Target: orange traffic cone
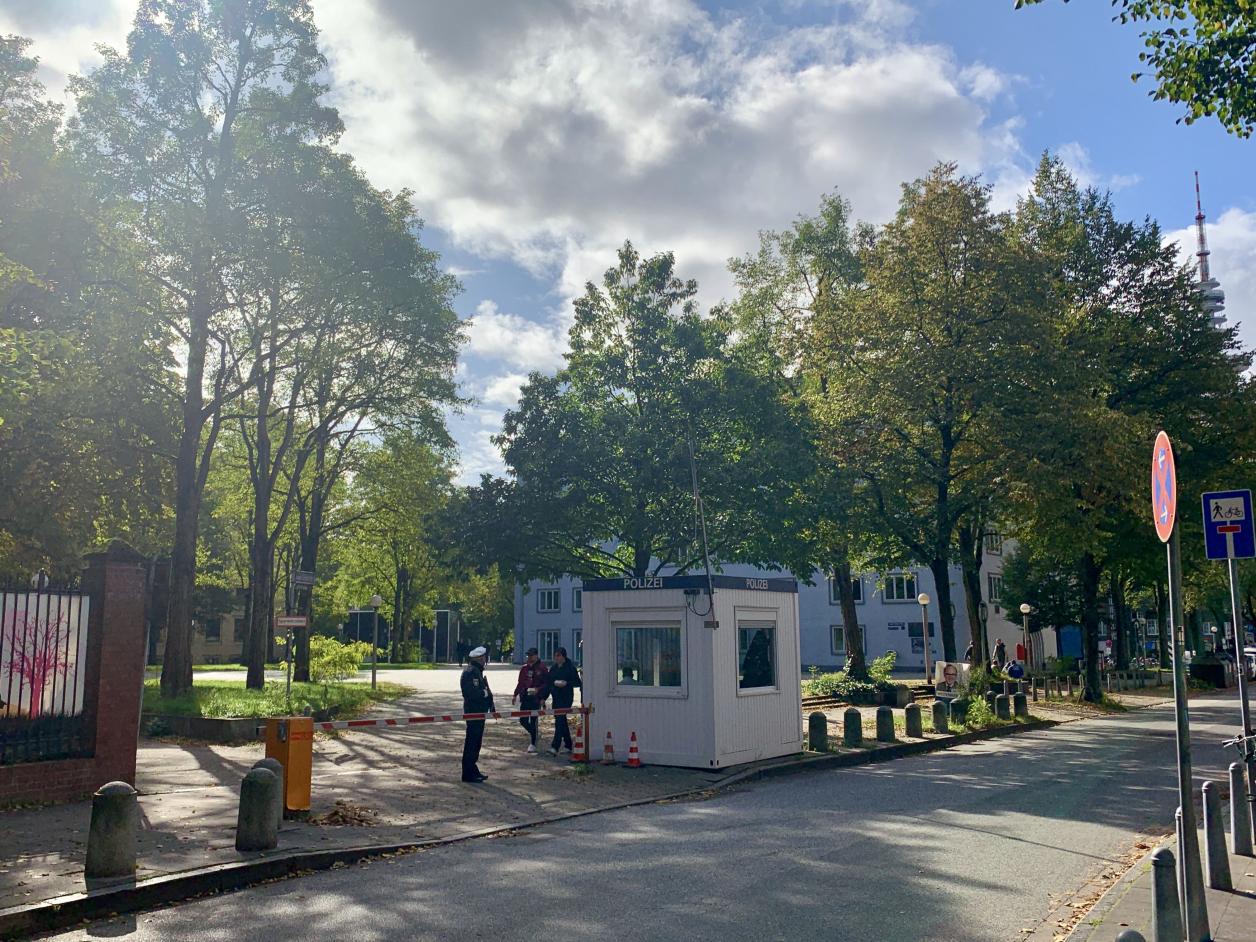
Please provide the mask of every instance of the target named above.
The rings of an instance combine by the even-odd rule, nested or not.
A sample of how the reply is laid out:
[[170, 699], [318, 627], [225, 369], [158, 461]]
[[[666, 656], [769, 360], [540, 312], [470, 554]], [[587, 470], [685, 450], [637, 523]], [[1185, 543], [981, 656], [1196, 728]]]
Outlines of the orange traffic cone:
[[628, 755], [627, 768], [641, 768], [642, 766], [639, 756], [637, 736], [634, 730], [630, 737], [629, 751]]
[[602, 764], [615, 764], [615, 759], [614, 748], [613, 744], [612, 733], [608, 730], [605, 738]]
[[584, 731], [584, 722], [577, 722], [575, 728], [573, 743], [573, 749], [570, 758], [572, 762], [584, 763], [588, 763], [589, 759], [585, 746]]

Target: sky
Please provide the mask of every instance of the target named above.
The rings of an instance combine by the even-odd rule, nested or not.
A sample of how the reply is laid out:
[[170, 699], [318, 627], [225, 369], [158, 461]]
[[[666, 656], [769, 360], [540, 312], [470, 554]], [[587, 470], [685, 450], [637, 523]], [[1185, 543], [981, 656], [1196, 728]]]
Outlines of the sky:
[[[924, 175], [937, 161], [951, 161], [990, 184], [996, 208], [1014, 207], [1044, 149], [1060, 155], [1083, 183], [1111, 190], [1119, 213], [1130, 219], [1151, 218], [1193, 254], [1194, 170], [1200, 172], [1214, 274], [1227, 294], [1227, 314], [1248, 347], [1256, 347], [1256, 144], [1227, 135], [1214, 120], [1179, 125], [1180, 106], [1149, 99], [1150, 82], [1132, 82], [1142, 44], [1137, 28], [1115, 24], [1106, 0], [1053, 1], [1018, 12], [1012, 0], [429, 0], [311, 0], [329, 67], [330, 100], [347, 126], [341, 142], [379, 187], [411, 189], [425, 225], [421, 236], [464, 285], [455, 307], [469, 323], [458, 379], [473, 403], [448, 421], [459, 447], [461, 481], [504, 471], [492, 438], [530, 371], [560, 368], [573, 297], [615, 263], [615, 249], [629, 239], [645, 254], [674, 251], [679, 274], [697, 279], [706, 305], [731, 295], [727, 259], [755, 250], [760, 230], [786, 228], [798, 215], [814, 213], [824, 193], [840, 192], [861, 220], [883, 224], [895, 211], [902, 183]], [[30, 36], [51, 96], [62, 96], [68, 76], [94, 68], [97, 42], [123, 48], [137, 0], [0, 0], [0, 32]]]

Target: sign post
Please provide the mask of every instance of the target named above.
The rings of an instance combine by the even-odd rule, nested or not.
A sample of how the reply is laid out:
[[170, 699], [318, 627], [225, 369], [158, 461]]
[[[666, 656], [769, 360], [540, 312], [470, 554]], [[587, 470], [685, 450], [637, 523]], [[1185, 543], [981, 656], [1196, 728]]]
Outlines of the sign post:
[[[1231, 608], [1232, 637], [1238, 678], [1242, 733], [1244, 739], [1253, 735], [1244, 652], [1245, 640], [1237, 594], [1237, 558], [1256, 558], [1256, 522], [1253, 518], [1252, 498], [1250, 489], [1203, 493], [1202, 502], [1206, 555], [1209, 560], [1225, 559], [1227, 563]], [[1249, 802], [1256, 803], [1256, 762], [1245, 741], [1243, 752], [1248, 778]]]
[[1181, 816], [1178, 877], [1187, 942], [1207, 942], [1210, 936], [1192, 788], [1187, 681], [1184, 660], [1184, 627], [1179, 535], [1175, 525], [1178, 488], [1173, 451], [1168, 435], [1162, 430], [1154, 442], [1151, 465], [1151, 489], [1153, 522], [1159, 539], [1167, 548], [1170, 626], [1173, 663], [1179, 803]]

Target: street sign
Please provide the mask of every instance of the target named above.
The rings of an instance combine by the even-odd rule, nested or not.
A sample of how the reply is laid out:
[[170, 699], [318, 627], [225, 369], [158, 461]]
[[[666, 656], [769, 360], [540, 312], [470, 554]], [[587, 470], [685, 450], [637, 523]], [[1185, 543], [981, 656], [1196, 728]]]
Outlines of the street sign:
[[1251, 558], [1256, 557], [1256, 523], [1253, 519], [1251, 490], [1233, 490], [1218, 492], [1210, 492], [1202, 494], [1202, 504], [1207, 559]]
[[296, 570], [291, 573], [291, 581], [293, 586], [304, 587], [312, 587], [316, 581], [314, 572], [308, 571]]
[[275, 624], [277, 628], [302, 628], [307, 626], [309, 618], [307, 615], [280, 615], [275, 617]]
[[1151, 488], [1153, 519], [1158, 538], [1167, 543], [1170, 539], [1174, 528], [1177, 494], [1175, 466], [1171, 443], [1166, 433], [1162, 430], [1157, 436], [1153, 449], [1151, 468]]

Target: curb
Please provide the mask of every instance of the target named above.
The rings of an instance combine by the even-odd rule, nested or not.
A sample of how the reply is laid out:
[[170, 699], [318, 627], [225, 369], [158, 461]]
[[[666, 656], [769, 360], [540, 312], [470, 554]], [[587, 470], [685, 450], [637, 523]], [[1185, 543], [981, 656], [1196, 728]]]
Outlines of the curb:
[[322, 850], [299, 851], [231, 862], [154, 877], [140, 882], [130, 881], [0, 910], [0, 940], [17, 939], [70, 927], [84, 921], [122, 913], [146, 910], [204, 895], [227, 892], [305, 872], [325, 870], [388, 854], [409, 853], [631, 807], [675, 800], [748, 782], [817, 770], [852, 767], [925, 754], [974, 742], [1056, 727], [1057, 721], [1040, 720], [843, 754], [809, 755], [731, 774], [712, 783], [669, 794], [631, 800], [570, 813], [485, 828], [446, 838], [390, 844], [369, 844]]
[[1081, 920], [1070, 932], [1064, 942], [1086, 942], [1103, 924], [1113, 909], [1117, 906], [1138, 880], [1145, 876], [1150, 867], [1151, 855], [1162, 846], [1172, 847], [1176, 854], [1176, 838], [1170, 835], [1137, 859], [1116, 882], [1112, 884], [1092, 906]]

